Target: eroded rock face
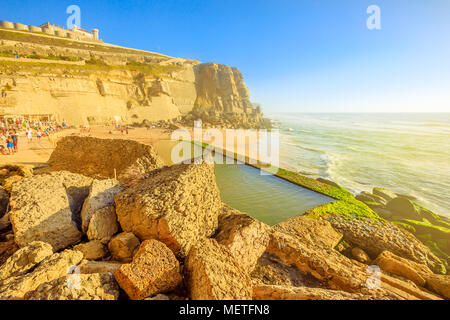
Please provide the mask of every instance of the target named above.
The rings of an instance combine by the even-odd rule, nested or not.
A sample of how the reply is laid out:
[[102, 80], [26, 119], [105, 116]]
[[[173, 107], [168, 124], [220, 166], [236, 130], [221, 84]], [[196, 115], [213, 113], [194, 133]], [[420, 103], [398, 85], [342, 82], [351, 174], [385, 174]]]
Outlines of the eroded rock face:
[[83, 243], [78, 245], [74, 247], [74, 250], [77, 250], [82, 252], [85, 259], [90, 260], [95, 260], [100, 259], [106, 256], [108, 252], [105, 246], [98, 240], [93, 240], [86, 243]]
[[125, 182], [134, 177], [139, 176], [163, 166], [163, 162], [156, 154], [151, 146], [142, 144], [132, 140], [110, 139], [102, 139], [90, 137], [83, 137], [69, 136], [59, 140], [56, 148], [53, 152], [49, 160], [50, 167], [50, 171], [65, 170], [76, 173], [80, 173], [92, 177], [101, 179], [108, 178], [114, 178], [114, 169], [116, 169], [117, 180], [121, 182]]
[[355, 261], [349, 259], [330, 248], [325, 248], [305, 242], [302, 242], [290, 235], [276, 231], [271, 234], [271, 238], [267, 250], [267, 252], [276, 256], [287, 265], [294, 265], [300, 270], [308, 272], [316, 278], [326, 283], [329, 288], [357, 293], [363, 291], [366, 287], [366, 282], [369, 275], [366, 271], [366, 266]]
[[52, 247], [48, 243], [37, 241], [29, 243], [31, 244], [18, 250], [13, 255], [8, 258], [4, 264], [0, 266], [0, 282], [10, 277], [21, 275], [25, 273], [46, 258], [52, 255], [53, 253]]
[[225, 246], [219, 245], [215, 239], [205, 239], [195, 244], [191, 249], [185, 261], [185, 281], [187, 285], [191, 299], [196, 300], [249, 300], [252, 296], [252, 286], [251, 281], [247, 273], [236, 260], [229, 250]]
[[407, 259], [402, 258], [388, 251], [384, 251], [374, 260], [373, 264], [378, 266], [382, 269], [390, 273], [401, 276], [408, 279], [421, 286], [425, 286], [426, 282], [424, 275], [428, 274], [432, 274], [432, 272], [427, 266], [422, 264], [416, 263]]
[[315, 278], [308, 272], [300, 270], [292, 265], [286, 265], [276, 256], [265, 253], [258, 260], [258, 261], [254, 270], [250, 275], [253, 283], [256, 285], [292, 286], [297, 287], [301, 286], [308, 287], [316, 287], [327, 288], [326, 283]]
[[196, 66], [197, 84], [197, 94], [196, 107], [200, 107], [209, 108], [221, 113], [244, 113], [251, 112], [251, 104], [249, 100], [249, 93], [248, 89], [244, 83], [242, 74], [236, 68], [232, 68], [228, 66], [214, 63], [205, 63]]
[[215, 237], [219, 244], [226, 246], [244, 269], [250, 272], [254, 269], [257, 261], [266, 249], [269, 239], [269, 231], [270, 227], [245, 214], [231, 208], [226, 207], [219, 217], [219, 226], [217, 235]]
[[25, 294], [30, 291], [34, 290], [43, 283], [51, 281], [67, 275], [71, 270], [75, 266], [83, 259], [83, 255], [80, 251], [66, 250], [60, 253], [56, 253], [42, 261], [32, 272], [19, 276], [9, 278], [4, 280], [0, 285], [0, 299], [23, 299]]
[[114, 271], [115, 277], [120, 286], [132, 300], [141, 300], [159, 293], [163, 293], [172, 291], [181, 283], [182, 279], [180, 272], [180, 266], [178, 261], [172, 251], [165, 245], [161, 242], [156, 240], [147, 240], [142, 243], [131, 264], [124, 264]]
[[131, 262], [133, 257], [139, 248], [140, 244], [139, 240], [133, 233], [129, 232], [124, 232], [119, 234], [112, 238], [108, 245], [109, 250], [114, 260], [125, 262]]
[[222, 206], [218, 189], [215, 180], [213, 166], [208, 164], [181, 164], [163, 169], [142, 182], [129, 188], [115, 197], [116, 211], [120, 225], [124, 231], [132, 232], [142, 240], [149, 239], [157, 239], [164, 243], [180, 257], [185, 257], [191, 246], [201, 239], [212, 235], [217, 228], [219, 210]]
[[110, 273], [95, 273], [93, 274], [67, 275], [42, 284], [34, 290], [29, 292], [25, 295], [25, 299], [30, 300], [117, 300], [119, 296], [119, 290], [113, 275]]
[[443, 269], [442, 262], [431, 252], [429, 248], [424, 245], [411, 234], [402, 230], [392, 223], [373, 222], [373, 223], [356, 220], [347, 221], [338, 216], [333, 216], [328, 219], [335, 229], [342, 233], [346, 239], [364, 250], [372, 259], [376, 257], [384, 251], [389, 251], [401, 257], [426, 265], [435, 272], [439, 272]]
[[16, 243], [21, 247], [25, 246], [34, 241], [43, 241], [51, 244], [55, 252], [79, 241], [82, 235], [78, 228], [80, 220], [80, 210], [84, 200], [88, 193], [88, 187], [91, 183], [92, 179], [84, 176], [64, 171], [47, 174], [38, 175], [23, 179], [15, 183], [12, 189], [11, 196], [11, 203], [10, 220], [13, 227]]
[[272, 227], [275, 230], [286, 233], [294, 237], [303, 239], [301, 241], [308, 241], [311, 243], [327, 248], [334, 248], [342, 238], [342, 235], [334, 229], [328, 221], [324, 220], [312, 219], [305, 216], [297, 216], [282, 222]]
[[114, 206], [109, 206], [97, 210], [92, 216], [89, 225], [87, 232], [87, 236], [89, 240], [101, 240], [102, 242], [106, 242], [110, 240], [114, 234], [118, 233], [119, 227]]
[[110, 207], [114, 205], [114, 196], [122, 191], [123, 188], [116, 179], [106, 179], [104, 180], [93, 180], [91, 185], [89, 189], [89, 194], [84, 203], [82, 208], [81, 213], [82, 226], [83, 232], [87, 232], [92, 216], [99, 210], [106, 207]]
[[332, 290], [320, 288], [301, 287], [279, 286], [260, 285], [253, 287], [253, 299], [256, 300], [373, 300], [372, 296], [355, 293], [349, 293], [344, 291]]
[[450, 299], [450, 276], [448, 275], [426, 274], [425, 277], [426, 278], [427, 288], [428, 288], [434, 291], [447, 299]]

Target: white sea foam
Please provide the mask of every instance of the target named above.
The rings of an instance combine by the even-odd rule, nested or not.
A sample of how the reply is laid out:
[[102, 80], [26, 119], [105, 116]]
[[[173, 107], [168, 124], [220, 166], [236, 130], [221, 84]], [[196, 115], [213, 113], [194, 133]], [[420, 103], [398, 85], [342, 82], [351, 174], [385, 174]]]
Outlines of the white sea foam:
[[[268, 115], [277, 120], [281, 129], [280, 165], [290, 169], [331, 179], [348, 188], [351, 192], [370, 191], [374, 186], [387, 187], [396, 192], [415, 196], [424, 205], [439, 214], [450, 216], [450, 195], [448, 191], [450, 184], [450, 113], [442, 114], [307, 114]], [[289, 132], [286, 128], [292, 128], [294, 132]]]

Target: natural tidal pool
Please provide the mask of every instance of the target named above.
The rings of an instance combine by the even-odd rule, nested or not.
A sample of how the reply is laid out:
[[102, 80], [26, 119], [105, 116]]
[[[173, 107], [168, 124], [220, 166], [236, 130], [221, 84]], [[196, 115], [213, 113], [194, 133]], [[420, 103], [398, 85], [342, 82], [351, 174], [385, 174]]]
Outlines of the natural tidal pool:
[[[216, 180], [222, 201], [230, 206], [248, 214], [261, 221], [269, 225], [273, 225], [295, 216], [301, 215], [306, 211], [320, 205], [331, 202], [336, 200], [302, 187], [272, 175], [262, 174], [259, 169], [250, 166], [243, 163], [227, 164], [219, 164], [215, 163], [215, 170]], [[171, 150], [178, 143], [174, 141], [159, 141], [154, 146], [157, 152], [167, 164], [173, 164], [171, 157]], [[193, 148], [201, 148], [197, 146]]]

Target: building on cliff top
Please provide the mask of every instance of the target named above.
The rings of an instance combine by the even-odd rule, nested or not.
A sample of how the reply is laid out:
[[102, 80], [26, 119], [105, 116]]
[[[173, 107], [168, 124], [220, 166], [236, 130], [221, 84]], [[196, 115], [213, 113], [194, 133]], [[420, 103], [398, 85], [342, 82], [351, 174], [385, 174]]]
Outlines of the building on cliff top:
[[66, 29], [63, 27], [53, 25], [49, 22], [46, 23], [39, 26], [43, 32], [56, 35], [70, 38], [76, 40], [90, 40], [99, 41], [99, 29], [92, 29], [92, 33], [85, 30], [74, 25], [74, 28], [70, 29]]
[[69, 38], [73, 40], [77, 40], [98, 42], [102, 42], [99, 38], [99, 29], [92, 29], [92, 32], [89, 32], [83, 29], [76, 26], [71, 29], [66, 29], [62, 27], [52, 24], [49, 22], [43, 24], [38, 27], [26, 25], [21, 23], [15, 23], [7, 21], [0, 21], [0, 28], [20, 31], [39, 32], [62, 37]]

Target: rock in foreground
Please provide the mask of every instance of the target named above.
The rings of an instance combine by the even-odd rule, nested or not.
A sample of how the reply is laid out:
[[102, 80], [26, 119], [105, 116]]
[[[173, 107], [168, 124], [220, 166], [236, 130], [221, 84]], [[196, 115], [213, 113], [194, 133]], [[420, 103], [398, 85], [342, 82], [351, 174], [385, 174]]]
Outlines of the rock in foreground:
[[156, 240], [147, 240], [142, 243], [131, 264], [124, 264], [114, 271], [115, 277], [120, 286], [128, 295], [132, 300], [141, 300], [159, 293], [163, 293], [172, 291], [180, 284], [182, 280], [179, 263], [172, 251], [163, 243]]
[[36, 265], [46, 258], [52, 255], [53, 253], [52, 247], [47, 243], [38, 241], [36, 241], [29, 244], [29, 245], [18, 250], [10, 257], [9, 257], [5, 263], [0, 266], [0, 281], [4, 280], [11, 277], [21, 275], [25, 273], [31, 269]]
[[32, 272], [19, 276], [9, 278], [3, 281], [0, 287], [0, 299], [22, 299], [27, 292], [35, 290], [40, 284], [51, 281], [67, 275], [83, 258], [83, 254], [80, 251], [66, 250], [60, 253], [56, 253], [42, 261]]
[[90, 137], [83, 137], [69, 136], [59, 140], [56, 148], [49, 159], [50, 167], [48, 170], [54, 171], [61, 170], [65, 170], [76, 173], [80, 173], [95, 178], [114, 178], [114, 168], [116, 171], [117, 179], [121, 182], [125, 182], [132, 178], [156, 169], [162, 167], [163, 163], [151, 146], [142, 144], [132, 140], [110, 139], [102, 139]]
[[100, 209], [114, 205], [114, 196], [123, 190], [123, 187], [116, 180], [112, 179], [108, 179], [104, 180], [93, 180], [93, 181], [89, 189], [89, 194], [83, 205], [81, 212], [82, 226], [83, 232], [86, 232], [88, 229], [90, 221], [93, 215]]
[[68, 172], [62, 171], [48, 174], [38, 175], [23, 179], [17, 182], [13, 186], [11, 196], [11, 204], [10, 219], [13, 227], [16, 243], [21, 247], [25, 246], [34, 241], [43, 241], [51, 244], [55, 251], [65, 248], [70, 245], [77, 243], [81, 238], [81, 233], [78, 228], [80, 220], [80, 211], [84, 200], [88, 193], [88, 188], [92, 180], [88, 177]]
[[117, 300], [119, 296], [119, 290], [113, 275], [110, 273], [92, 274], [68, 275], [42, 284], [35, 290], [29, 292], [25, 295], [25, 299], [30, 300]]
[[344, 235], [345, 239], [353, 243], [367, 252], [372, 259], [376, 258], [382, 251], [389, 251], [403, 258], [427, 265], [431, 270], [437, 273], [445, 272], [445, 268], [440, 260], [431, 252], [429, 248], [424, 245], [411, 234], [399, 228], [394, 224], [387, 222], [372, 222], [374, 223], [360, 221], [356, 219], [349, 221], [337, 216], [333, 216], [328, 219], [336, 230], [340, 232]]
[[255, 268], [257, 261], [266, 249], [269, 239], [269, 226], [245, 214], [231, 208], [224, 208], [225, 212], [220, 215], [218, 232], [215, 238], [220, 244], [226, 246], [244, 269], [250, 272]]
[[112, 255], [113, 259], [123, 262], [131, 262], [134, 255], [139, 248], [140, 242], [138, 238], [134, 234], [130, 232], [124, 232], [119, 234], [112, 238], [108, 245], [108, 247]]
[[204, 239], [192, 247], [185, 262], [185, 278], [191, 299], [196, 300], [250, 300], [252, 296], [252, 284], [248, 274], [241, 266], [227, 248], [219, 244], [213, 239]]
[[166, 168], [161, 170], [139, 184], [129, 188], [115, 197], [116, 213], [122, 229], [127, 232], [132, 232], [142, 240], [149, 239], [158, 239], [164, 243], [180, 257], [185, 257], [191, 246], [201, 239], [213, 235], [218, 225], [218, 218], [219, 210], [222, 206], [218, 189], [216, 184], [213, 166], [208, 164], [181, 164]]

